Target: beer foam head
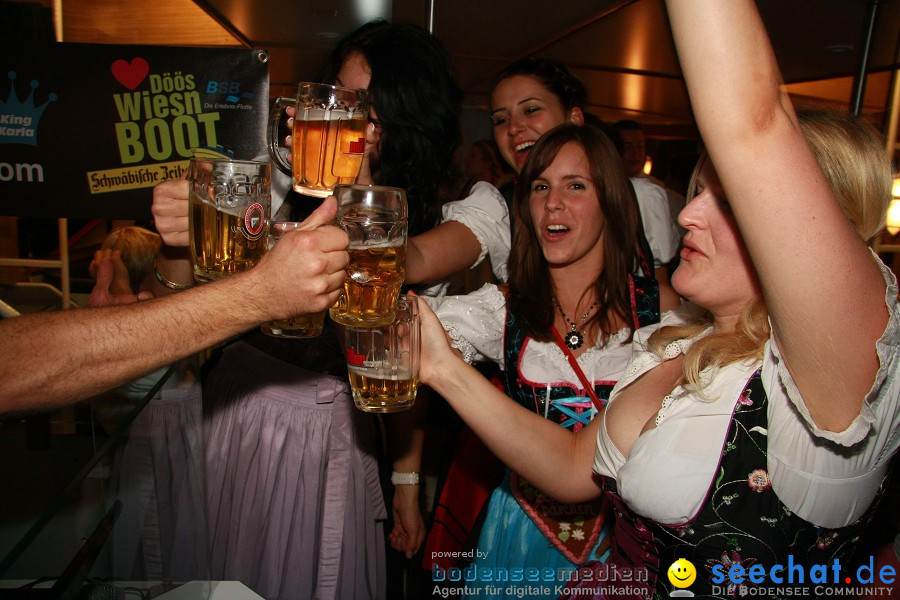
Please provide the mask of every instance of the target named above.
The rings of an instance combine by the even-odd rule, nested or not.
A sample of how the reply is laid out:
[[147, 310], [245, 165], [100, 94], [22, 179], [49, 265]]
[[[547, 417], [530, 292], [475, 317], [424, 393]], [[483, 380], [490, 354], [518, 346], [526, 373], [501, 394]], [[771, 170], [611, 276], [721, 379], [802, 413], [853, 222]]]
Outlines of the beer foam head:
[[348, 369], [358, 375], [373, 379], [378, 379], [394, 381], [402, 381], [412, 379], [412, 371], [408, 366], [402, 365], [387, 365], [380, 363], [373, 363], [370, 361], [366, 361], [362, 366], [348, 365]]
[[404, 240], [398, 240], [386, 241], [383, 239], [369, 239], [365, 240], [355, 240], [350, 242], [348, 248], [350, 250], [365, 250], [398, 248], [406, 246]]
[[302, 111], [302, 121], [334, 121], [342, 119], [362, 119], [364, 118], [361, 112], [338, 108], [331, 109], [313, 108], [309, 108]]

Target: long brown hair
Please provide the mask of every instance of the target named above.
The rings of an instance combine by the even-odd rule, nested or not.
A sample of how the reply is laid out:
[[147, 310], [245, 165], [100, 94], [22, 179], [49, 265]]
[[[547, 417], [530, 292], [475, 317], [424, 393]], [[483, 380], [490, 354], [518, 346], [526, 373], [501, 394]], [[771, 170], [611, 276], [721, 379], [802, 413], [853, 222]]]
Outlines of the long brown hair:
[[587, 322], [588, 327], [597, 328], [602, 341], [615, 332], [616, 315], [631, 324], [631, 302], [628, 279], [636, 260], [636, 241], [637, 219], [636, 210], [618, 154], [613, 144], [605, 134], [595, 127], [565, 124], [546, 132], [533, 147], [517, 181], [512, 209], [513, 237], [509, 265], [510, 311], [520, 322], [525, 333], [539, 341], [552, 341], [551, 327], [554, 321], [553, 289], [549, 268], [535, 232], [529, 204], [532, 183], [547, 169], [565, 144], [575, 143], [585, 151], [590, 167], [590, 175], [598, 193], [598, 199], [606, 224], [603, 244], [604, 268], [592, 286], [600, 308]]

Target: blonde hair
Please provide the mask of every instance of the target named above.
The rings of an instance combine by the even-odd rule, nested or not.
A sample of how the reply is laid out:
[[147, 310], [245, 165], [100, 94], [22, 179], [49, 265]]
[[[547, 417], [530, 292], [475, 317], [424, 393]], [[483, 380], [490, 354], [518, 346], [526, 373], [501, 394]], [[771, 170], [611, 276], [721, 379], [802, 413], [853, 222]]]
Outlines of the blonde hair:
[[101, 249], [119, 250], [121, 258], [129, 273], [129, 281], [132, 289], [135, 293], [139, 291], [142, 284], [149, 276], [162, 245], [161, 236], [145, 228], [136, 226], [128, 226], [112, 229], [101, 244]]
[[[870, 124], [860, 119], [821, 110], [802, 109], [797, 112], [801, 128], [843, 211], [863, 240], [870, 244], [883, 228], [891, 195], [892, 173], [880, 136]], [[703, 397], [702, 390], [708, 380], [700, 375], [705, 368], [718, 368], [741, 360], [761, 360], [764, 346], [770, 335], [767, 307], [762, 296], [757, 296], [748, 302], [734, 331], [713, 333], [694, 341], [685, 354], [683, 370], [679, 384]], [[649, 350], [662, 358], [667, 346], [676, 340], [697, 338], [712, 325], [712, 315], [706, 311], [686, 325], [660, 327], [648, 340]], [[704, 151], [694, 170], [688, 189], [688, 199], [695, 195], [698, 174], [707, 156]]]
[[695, 339], [685, 354], [682, 374], [678, 382], [687, 390], [697, 392], [703, 397], [703, 389], [710, 379], [701, 377], [701, 372], [707, 368], [716, 369], [725, 365], [746, 360], [753, 361], [762, 359], [764, 345], [770, 334], [767, 308], [762, 297], [757, 296], [745, 305], [735, 330], [730, 332], [715, 332], [695, 340], [713, 324], [712, 316], [708, 311], [704, 311], [693, 321], [683, 325], [662, 327], [652, 334], [648, 341], [649, 350], [658, 356], [663, 358], [667, 345], [680, 339]]
[[871, 244], [884, 228], [887, 210], [891, 199], [892, 171], [882, 137], [872, 125], [863, 119], [844, 116], [830, 111], [806, 108], [798, 110], [798, 119], [802, 130], [843, 211], [863, 240]]

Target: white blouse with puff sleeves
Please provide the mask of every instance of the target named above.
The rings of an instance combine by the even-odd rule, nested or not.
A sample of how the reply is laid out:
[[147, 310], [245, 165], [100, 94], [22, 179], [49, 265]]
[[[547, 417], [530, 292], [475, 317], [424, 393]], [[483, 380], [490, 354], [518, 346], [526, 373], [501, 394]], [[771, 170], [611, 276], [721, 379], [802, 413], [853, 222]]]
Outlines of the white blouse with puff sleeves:
[[[691, 520], [702, 507], [716, 472], [736, 402], [750, 376], [761, 366], [761, 378], [768, 397], [768, 470], [774, 491], [792, 512], [818, 526], [835, 528], [854, 523], [870, 506], [900, 442], [900, 309], [897, 302], [898, 284], [893, 274], [879, 261], [887, 285], [884, 299], [890, 317], [884, 333], [875, 345], [881, 364], [859, 414], [846, 430], [836, 433], [817, 429], [771, 337], [765, 346], [763, 360], [728, 365], [715, 372], [703, 372], [701, 376], [712, 380], [705, 390], [706, 400], [677, 387], [665, 400], [657, 418], [657, 426], [643, 433], [633, 444], [626, 459], [609, 438], [605, 418], [599, 433], [593, 471], [616, 480], [619, 494], [637, 514], [671, 526]], [[661, 361], [645, 346], [650, 334], [658, 327], [683, 321], [693, 305], [687, 304], [666, 316], [661, 324], [643, 328], [635, 335], [633, 360], [611, 395], [610, 402], [614, 402], [617, 394]], [[690, 346], [690, 339], [678, 343], [682, 352]]]
[[[497, 363], [501, 369], [505, 369], [503, 341], [507, 313], [505, 296], [495, 284], [485, 284], [482, 288], [469, 294], [460, 296], [447, 296], [435, 312], [437, 316], [452, 339], [451, 345], [462, 352], [464, 360], [470, 364], [487, 360]], [[579, 389], [583, 387], [563, 352], [555, 342], [541, 342], [529, 339], [520, 357], [519, 372], [527, 381], [547, 384], [568, 383]], [[623, 374], [631, 352], [630, 329], [624, 328], [608, 339], [604, 346], [600, 342], [577, 357], [577, 362], [588, 379], [595, 382], [618, 380]]]

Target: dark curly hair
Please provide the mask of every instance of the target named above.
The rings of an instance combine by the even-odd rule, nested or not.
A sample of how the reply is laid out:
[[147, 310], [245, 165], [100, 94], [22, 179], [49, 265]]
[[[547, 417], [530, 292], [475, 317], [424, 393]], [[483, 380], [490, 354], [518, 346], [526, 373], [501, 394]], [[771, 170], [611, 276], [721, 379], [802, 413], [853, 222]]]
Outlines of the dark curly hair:
[[371, 71], [371, 79], [368, 89], [370, 100], [375, 107], [382, 130], [379, 152], [379, 162], [374, 176], [376, 183], [405, 188], [409, 206], [409, 235], [418, 235], [439, 223], [441, 203], [450, 198], [458, 175], [455, 153], [461, 142], [460, 116], [462, 96], [449, 55], [441, 42], [426, 30], [416, 25], [375, 20], [362, 26], [345, 37], [333, 50], [325, 69], [323, 81], [334, 81], [341, 65], [348, 56], [357, 52], [364, 57]]

